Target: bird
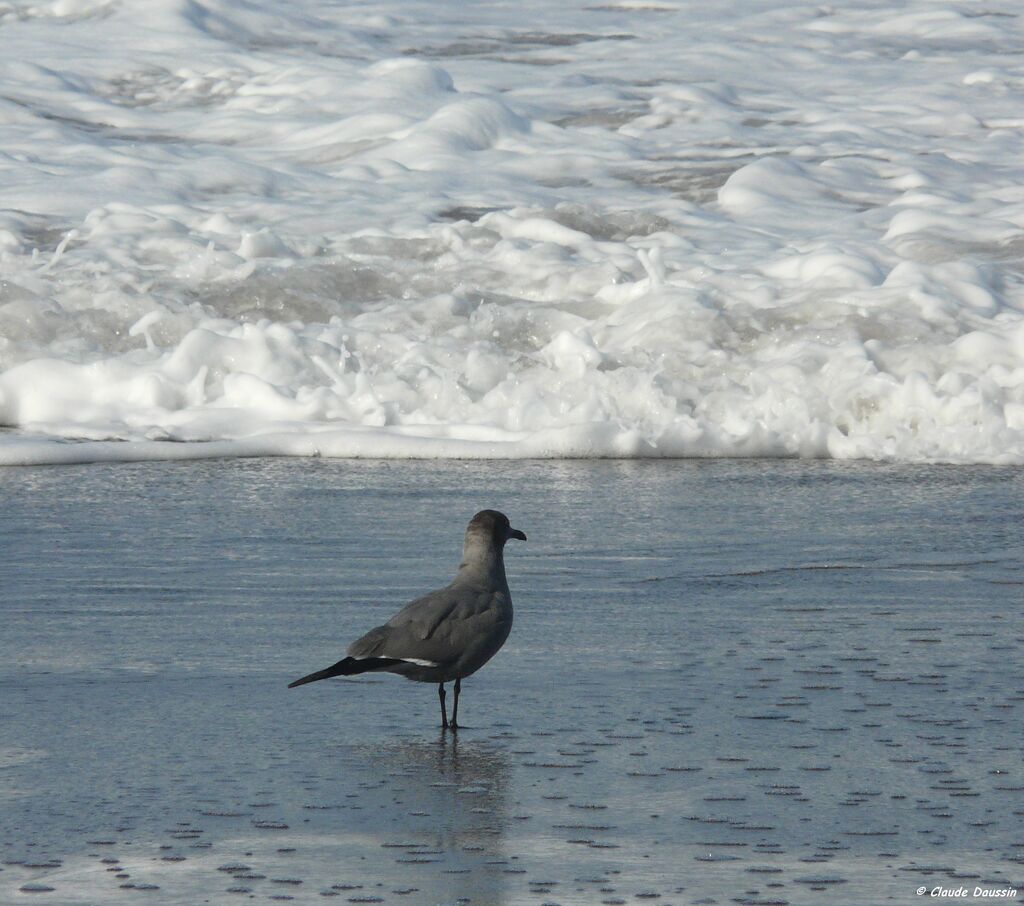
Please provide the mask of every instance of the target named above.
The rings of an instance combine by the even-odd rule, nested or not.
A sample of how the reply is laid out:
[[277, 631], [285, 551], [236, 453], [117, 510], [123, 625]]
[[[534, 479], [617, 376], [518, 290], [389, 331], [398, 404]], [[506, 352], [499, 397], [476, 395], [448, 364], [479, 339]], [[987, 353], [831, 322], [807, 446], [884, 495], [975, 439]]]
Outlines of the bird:
[[[437, 683], [443, 729], [457, 730], [461, 680], [475, 673], [496, 654], [508, 638], [513, 622], [512, 600], [506, 577], [503, 554], [508, 539], [527, 540], [525, 532], [512, 528], [507, 515], [487, 508], [475, 514], [466, 528], [462, 558], [451, 584], [411, 601], [385, 624], [374, 628], [348, 646], [345, 658], [328, 667], [291, 682], [288, 689], [336, 676], [348, 676], [371, 672], [390, 672], [418, 682]], [[445, 683], [454, 681], [454, 703], [450, 721], [447, 716]]]

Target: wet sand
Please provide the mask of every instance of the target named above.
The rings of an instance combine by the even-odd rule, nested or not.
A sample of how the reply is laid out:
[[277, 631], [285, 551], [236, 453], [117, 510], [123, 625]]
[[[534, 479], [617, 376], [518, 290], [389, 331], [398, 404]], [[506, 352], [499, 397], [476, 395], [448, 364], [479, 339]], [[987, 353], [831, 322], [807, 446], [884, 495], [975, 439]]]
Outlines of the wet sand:
[[[265, 902], [548, 904], [636, 903], [853, 904], [915, 901], [917, 888], [1024, 890], [1024, 781], [1020, 732], [1024, 699], [1021, 545], [1024, 481], [1018, 470], [749, 461], [683, 462], [404, 463], [261, 460], [3, 470], [4, 633], [0, 634], [0, 854], [0, 901], [56, 904]], [[503, 509], [531, 540], [508, 550], [507, 567], [517, 613], [512, 637], [496, 659], [464, 684], [458, 736], [439, 731], [435, 688], [388, 676], [333, 680], [289, 691], [285, 683], [340, 656], [346, 643], [415, 595], [446, 582], [456, 564], [465, 519], [484, 505]]]

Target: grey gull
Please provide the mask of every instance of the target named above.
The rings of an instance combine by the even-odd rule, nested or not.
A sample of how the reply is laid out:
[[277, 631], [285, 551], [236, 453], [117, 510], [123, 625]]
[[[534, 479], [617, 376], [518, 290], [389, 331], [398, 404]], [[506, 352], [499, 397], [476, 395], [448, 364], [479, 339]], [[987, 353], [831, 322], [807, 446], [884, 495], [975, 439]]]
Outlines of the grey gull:
[[[458, 729], [457, 712], [462, 679], [474, 673], [496, 654], [507, 639], [513, 622], [513, 610], [503, 562], [503, 549], [508, 539], [526, 540], [526, 534], [511, 527], [508, 517], [496, 510], [484, 510], [476, 514], [467, 526], [461, 563], [450, 585], [412, 601], [382, 626], [375, 627], [348, 647], [346, 657], [329, 667], [307, 675], [289, 684], [289, 688], [336, 676], [348, 676], [368, 672], [392, 672], [420, 682], [438, 683], [443, 728]], [[455, 697], [451, 720], [447, 718], [444, 683], [454, 680]]]

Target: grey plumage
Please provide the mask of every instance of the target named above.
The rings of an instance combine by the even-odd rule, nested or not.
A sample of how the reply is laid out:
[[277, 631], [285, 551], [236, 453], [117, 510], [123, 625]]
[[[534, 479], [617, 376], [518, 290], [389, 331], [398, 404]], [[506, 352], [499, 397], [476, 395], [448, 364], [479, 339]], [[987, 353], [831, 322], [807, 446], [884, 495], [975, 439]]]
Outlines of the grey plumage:
[[[513, 610], [503, 562], [503, 547], [510, 538], [526, 540], [526, 534], [511, 528], [508, 518], [498, 511], [486, 510], [477, 513], [467, 526], [462, 560], [450, 585], [412, 601], [385, 624], [371, 630], [349, 646], [346, 657], [330, 667], [317, 671], [290, 683], [289, 688], [339, 675], [353, 675], [370, 671], [395, 673], [416, 681], [438, 683], [443, 726], [457, 728], [458, 700], [462, 679], [475, 673], [502, 647], [512, 627]], [[455, 700], [451, 722], [446, 714], [444, 683], [455, 680]]]

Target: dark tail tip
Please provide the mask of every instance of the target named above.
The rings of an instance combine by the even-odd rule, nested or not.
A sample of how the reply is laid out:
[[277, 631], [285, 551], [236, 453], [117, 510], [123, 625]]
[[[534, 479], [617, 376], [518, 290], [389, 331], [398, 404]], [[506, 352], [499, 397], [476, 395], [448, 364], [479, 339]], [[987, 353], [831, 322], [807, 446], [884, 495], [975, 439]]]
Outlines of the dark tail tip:
[[341, 675], [355, 675], [374, 670], [383, 669], [404, 662], [400, 659], [390, 658], [358, 658], [346, 657], [328, 668], [309, 674], [288, 684], [288, 688], [292, 688], [317, 681]]
[[352, 657], [347, 657], [329, 667], [309, 674], [290, 683], [287, 688], [292, 688], [306, 684], [340, 675], [346, 675], [358, 671], [351, 669], [356, 663]]

